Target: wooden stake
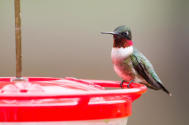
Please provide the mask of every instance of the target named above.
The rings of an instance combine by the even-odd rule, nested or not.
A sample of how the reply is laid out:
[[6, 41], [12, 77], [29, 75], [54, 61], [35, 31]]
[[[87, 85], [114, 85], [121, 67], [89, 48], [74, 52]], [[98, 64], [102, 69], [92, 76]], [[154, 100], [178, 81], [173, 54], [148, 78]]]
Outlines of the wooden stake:
[[16, 46], [16, 78], [18, 78], [18, 79], [22, 77], [22, 55], [21, 51], [22, 53], [21, 42], [21, 20], [20, 13], [21, 15], [20, 10], [20, 0], [14, 0], [15, 12], [15, 30]]

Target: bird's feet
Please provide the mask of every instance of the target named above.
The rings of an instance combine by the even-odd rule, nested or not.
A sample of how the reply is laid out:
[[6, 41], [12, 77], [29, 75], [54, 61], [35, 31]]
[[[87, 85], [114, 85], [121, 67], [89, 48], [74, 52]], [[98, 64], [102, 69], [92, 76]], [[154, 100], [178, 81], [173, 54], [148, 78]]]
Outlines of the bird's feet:
[[[127, 81], [123, 80], [122, 80], [120, 84], [120, 87], [123, 88], [123, 83]], [[131, 83], [135, 80], [132, 80], [128, 83], [127, 88], [130, 88]]]
[[120, 84], [120, 87], [123, 88], [123, 84], [125, 81], [126, 80], [122, 80]]
[[128, 83], [127, 88], [130, 88], [131, 83], [135, 80], [132, 80]]

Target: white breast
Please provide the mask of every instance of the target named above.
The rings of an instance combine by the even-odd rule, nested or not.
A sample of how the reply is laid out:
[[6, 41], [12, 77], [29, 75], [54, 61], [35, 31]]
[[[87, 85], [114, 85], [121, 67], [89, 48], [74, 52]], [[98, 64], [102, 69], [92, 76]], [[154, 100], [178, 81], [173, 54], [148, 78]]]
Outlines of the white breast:
[[133, 46], [128, 46], [130, 47], [120, 48], [112, 48], [112, 53], [111, 54], [112, 60], [114, 64], [121, 62], [128, 57], [133, 53]]

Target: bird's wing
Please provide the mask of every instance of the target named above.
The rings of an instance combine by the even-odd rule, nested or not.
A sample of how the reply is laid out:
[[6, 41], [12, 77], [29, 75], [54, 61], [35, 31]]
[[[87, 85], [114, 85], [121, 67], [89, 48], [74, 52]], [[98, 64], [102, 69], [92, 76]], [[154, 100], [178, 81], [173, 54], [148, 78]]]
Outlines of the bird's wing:
[[145, 79], [147, 83], [146, 84], [148, 87], [156, 90], [162, 89], [168, 93], [169, 93], [168, 91], [163, 85], [161, 81], [155, 71], [152, 65], [148, 59], [140, 52], [135, 48], [134, 47], [134, 51], [132, 55], [131, 56], [132, 63], [134, 67], [134, 68], [138, 73], [141, 76]]

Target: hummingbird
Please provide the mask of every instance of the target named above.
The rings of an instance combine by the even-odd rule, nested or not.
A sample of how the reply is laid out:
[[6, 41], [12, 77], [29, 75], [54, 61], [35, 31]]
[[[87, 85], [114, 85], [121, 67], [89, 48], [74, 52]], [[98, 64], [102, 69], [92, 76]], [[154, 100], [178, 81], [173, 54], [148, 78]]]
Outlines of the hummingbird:
[[133, 46], [132, 36], [130, 28], [124, 25], [118, 27], [112, 32], [100, 32], [103, 34], [109, 34], [113, 35], [113, 45], [111, 53], [111, 56], [114, 69], [118, 76], [122, 78], [122, 81], [120, 85], [122, 89], [124, 81], [125, 82], [129, 82], [128, 87], [129, 89], [129, 87], [132, 82], [139, 83], [146, 85], [149, 88], [154, 90], [158, 90], [162, 89], [165, 92], [171, 96], [171, 94], [164, 86], [162, 82], [156, 73], [150, 61], [138, 50]]

